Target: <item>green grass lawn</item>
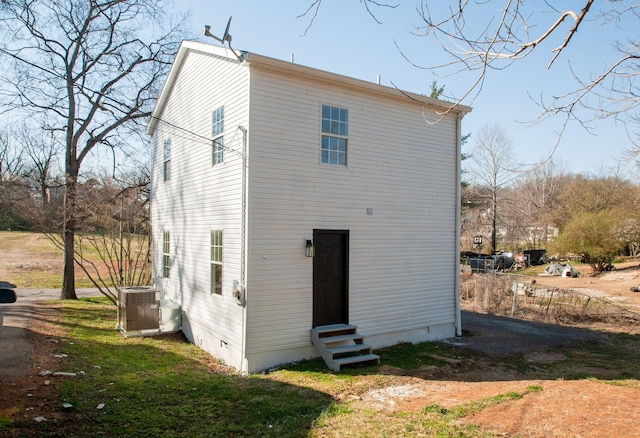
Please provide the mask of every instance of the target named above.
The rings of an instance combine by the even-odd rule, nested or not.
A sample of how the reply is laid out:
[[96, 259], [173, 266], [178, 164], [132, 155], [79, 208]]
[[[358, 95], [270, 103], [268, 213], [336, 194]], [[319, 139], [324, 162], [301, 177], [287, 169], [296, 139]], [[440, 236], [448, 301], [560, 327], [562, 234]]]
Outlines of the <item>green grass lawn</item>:
[[[84, 437], [114, 436], [139, 437], [228, 437], [385, 436], [378, 433], [385, 429], [391, 437], [406, 432], [431, 435], [437, 431], [448, 430], [447, 435], [487, 436], [471, 427], [454, 425], [457, 417], [448, 412], [438, 414], [429, 409], [420, 412], [401, 415], [391, 421], [386, 415], [352, 411], [349, 399], [342, 400], [340, 394], [362, 385], [376, 387], [383, 384], [387, 377], [380, 374], [378, 366], [333, 373], [319, 360], [309, 361], [266, 374], [243, 376], [222, 367], [209, 368], [212, 358], [203, 351], [176, 335], [164, 335], [153, 337], [125, 337], [115, 330], [115, 308], [101, 297], [85, 300], [63, 302], [63, 315], [54, 324], [67, 331], [58, 351], [67, 355], [64, 369], [81, 374], [62, 383], [57, 404], [72, 403], [73, 411], [57, 420], [38, 423], [32, 421], [16, 422], [5, 425], [7, 431], [17, 432], [21, 436], [46, 436], [59, 434]], [[391, 363], [410, 368], [426, 363], [439, 364], [439, 359], [430, 358], [429, 351], [447, 354], [442, 344], [433, 343], [417, 346], [400, 346], [380, 353]], [[3, 429], [0, 421], [0, 436]]]

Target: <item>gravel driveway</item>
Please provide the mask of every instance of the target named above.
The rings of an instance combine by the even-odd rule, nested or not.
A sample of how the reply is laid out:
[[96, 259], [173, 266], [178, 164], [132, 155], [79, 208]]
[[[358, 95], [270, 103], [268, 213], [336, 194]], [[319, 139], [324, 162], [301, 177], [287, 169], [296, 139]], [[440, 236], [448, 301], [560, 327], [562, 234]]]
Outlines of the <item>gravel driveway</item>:
[[[0, 304], [0, 312], [3, 312], [3, 325], [0, 331], [0, 379], [14, 377], [22, 375], [30, 369], [29, 362], [34, 349], [27, 338], [28, 323], [29, 319], [39, 317], [36, 304], [42, 301], [59, 299], [61, 289], [15, 289], [18, 298], [15, 304]], [[78, 297], [88, 297], [101, 295], [97, 289], [77, 289]]]
[[526, 321], [491, 315], [481, 314], [462, 310], [462, 320], [463, 336], [448, 340], [453, 344], [492, 355], [503, 355], [513, 353], [519, 353], [569, 345], [596, 340], [602, 337], [600, 333], [592, 330], [568, 327], [538, 322]]

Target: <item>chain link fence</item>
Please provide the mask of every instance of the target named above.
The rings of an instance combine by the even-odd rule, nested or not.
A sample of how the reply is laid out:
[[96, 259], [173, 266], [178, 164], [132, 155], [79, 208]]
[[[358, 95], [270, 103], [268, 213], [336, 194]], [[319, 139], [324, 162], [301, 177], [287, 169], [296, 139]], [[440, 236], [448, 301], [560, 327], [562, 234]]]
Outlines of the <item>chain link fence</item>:
[[474, 274], [471, 278], [461, 281], [460, 294], [462, 308], [490, 314], [569, 325], [598, 323], [640, 329], [640, 313], [616, 303], [604, 297], [597, 297], [583, 291], [545, 286], [535, 284], [535, 280], [527, 276], [505, 273], [488, 273], [484, 274]]

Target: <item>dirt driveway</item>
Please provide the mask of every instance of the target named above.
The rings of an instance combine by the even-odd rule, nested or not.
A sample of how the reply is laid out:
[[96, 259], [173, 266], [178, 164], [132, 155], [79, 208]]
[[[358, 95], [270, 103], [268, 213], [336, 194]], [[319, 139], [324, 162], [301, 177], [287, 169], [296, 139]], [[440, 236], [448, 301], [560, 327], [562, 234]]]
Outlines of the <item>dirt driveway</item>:
[[[10, 417], [23, 407], [34, 388], [42, 387], [43, 379], [36, 374], [53, 361], [56, 345], [50, 322], [55, 316], [55, 310], [44, 304], [45, 300], [59, 299], [60, 289], [15, 289], [18, 299], [16, 303], [1, 305], [0, 311], [3, 312], [3, 324], [0, 337], [0, 416]], [[40, 403], [40, 409], [53, 404], [55, 399], [55, 385], [47, 385], [46, 396], [50, 398]], [[90, 297], [99, 295], [96, 289], [77, 289], [78, 297]], [[35, 408], [33, 417], [37, 417]]]

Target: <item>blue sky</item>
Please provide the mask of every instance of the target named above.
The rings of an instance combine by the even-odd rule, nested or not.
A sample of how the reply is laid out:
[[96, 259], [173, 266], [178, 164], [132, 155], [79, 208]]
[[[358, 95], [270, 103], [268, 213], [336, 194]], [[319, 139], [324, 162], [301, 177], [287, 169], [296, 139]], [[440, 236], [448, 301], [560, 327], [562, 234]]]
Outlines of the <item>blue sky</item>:
[[[382, 85], [394, 85], [407, 91], [429, 94], [433, 79], [445, 87], [445, 95], [459, 97], [464, 93], [473, 79], [469, 74], [439, 77], [430, 70], [417, 68], [404, 59], [398, 47], [417, 65], [434, 65], [445, 59], [439, 47], [423, 37], [413, 35], [421, 21], [416, 9], [420, 0], [396, 0], [401, 3], [397, 8], [374, 8], [374, 12], [381, 24], [376, 23], [358, 0], [324, 0], [312, 26], [305, 32], [312, 16], [300, 17], [313, 0], [188, 0], [176, 3], [176, 9], [191, 9], [191, 31], [202, 42], [216, 42], [201, 35], [205, 24], [212, 25], [212, 33], [222, 35], [229, 17], [233, 16], [230, 32], [233, 48], [285, 60], [293, 60], [297, 63], [373, 82], [380, 76]], [[555, 133], [562, 120], [556, 118], [529, 128], [525, 122], [533, 120], [541, 111], [529, 96], [549, 96], [571, 90], [575, 84], [568, 66], [583, 74], [603, 68], [607, 56], [614, 56], [609, 39], [602, 39], [603, 31], [593, 23], [586, 23], [568, 49], [556, 62], [551, 70], [546, 69], [551, 49], [561, 42], [560, 36], [548, 44], [535, 57], [488, 76], [481, 93], [474, 99], [462, 102], [473, 107], [473, 111], [463, 119], [463, 132], [472, 134], [467, 151], [473, 147], [474, 132], [487, 123], [500, 124], [511, 139], [514, 163], [533, 163], [547, 156], [557, 141]], [[616, 166], [624, 151], [633, 147], [623, 126], [610, 120], [592, 124], [591, 133], [574, 123], [563, 135], [553, 159], [572, 173], [601, 174]], [[624, 40], [637, 23], [622, 23], [605, 30]], [[562, 3], [580, 5], [576, 0]]]

